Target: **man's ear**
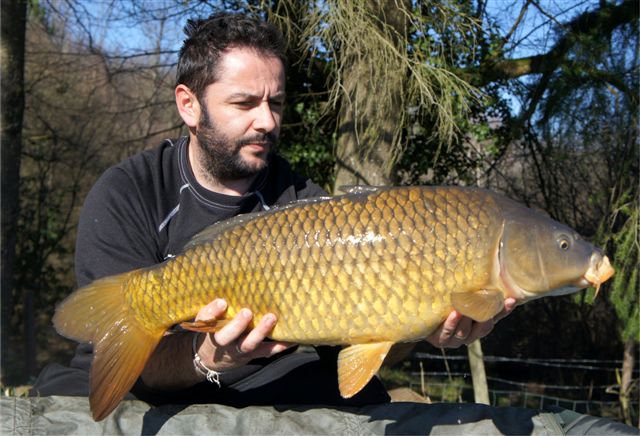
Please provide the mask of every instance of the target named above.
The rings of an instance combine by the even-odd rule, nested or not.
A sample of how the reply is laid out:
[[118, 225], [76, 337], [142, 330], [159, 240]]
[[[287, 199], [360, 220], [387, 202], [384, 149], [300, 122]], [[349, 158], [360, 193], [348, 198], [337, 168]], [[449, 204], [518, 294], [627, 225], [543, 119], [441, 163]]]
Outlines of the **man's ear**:
[[175, 99], [178, 111], [185, 124], [191, 129], [195, 129], [200, 118], [200, 112], [201, 110], [200, 105], [194, 93], [185, 85], [179, 84], [175, 90]]

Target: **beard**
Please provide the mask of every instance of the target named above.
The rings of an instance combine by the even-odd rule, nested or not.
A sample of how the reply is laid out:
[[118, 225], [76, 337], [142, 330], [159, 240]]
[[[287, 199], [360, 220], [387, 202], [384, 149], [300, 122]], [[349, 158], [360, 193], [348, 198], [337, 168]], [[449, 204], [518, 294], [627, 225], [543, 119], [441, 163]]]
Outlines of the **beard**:
[[267, 159], [256, 162], [248, 162], [241, 156], [240, 152], [243, 146], [253, 143], [264, 143], [269, 148], [269, 155], [273, 153], [276, 147], [277, 137], [272, 133], [258, 134], [245, 137], [234, 141], [214, 125], [205, 107], [203, 107], [196, 134], [197, 139], [202, 151], [200, 163], [206, 174], [217, 180], [237, 180], [254, 176], [267, 166]]

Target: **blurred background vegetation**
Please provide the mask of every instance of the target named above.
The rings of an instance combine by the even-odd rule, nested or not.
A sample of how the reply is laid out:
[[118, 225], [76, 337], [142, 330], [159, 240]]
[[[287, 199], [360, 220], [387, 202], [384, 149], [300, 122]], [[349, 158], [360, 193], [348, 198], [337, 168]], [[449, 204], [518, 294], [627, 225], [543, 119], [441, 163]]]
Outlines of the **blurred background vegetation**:
[[[610, 385], [621, 404], [616, 417], [637, 424], [639, 315], [638, 278], [639, 265], [638, 14], [638, 1], [450, 0], [309, 1], [279, 0], [163, 0], [138, 2], [131, 0], [2, 0], [2, 385], [28, 384], [48, 361], [68, 362], [74, 345], [56, 335], [49, 322], [56, 303], [74, 289], [73, 256], [76, 220], [85, 194], [103, 170], [133, 153], [185, 133], [173, 103], [175, 65], [185, 19], [221, 11], [241, 11], [260, 15], [281, 27], [289, 42], [288, 101], [279, 149], [297, 168], [331, 192], [343, 184], [441, 184], [476, 185], [500, 191], [569, 225], [604, 248], [618, 271], [594, 301], [593, 290], [574, 296], [537, 300], [516, 310], [482, 342], [486, 354], [524, 358], [576, 358], [620, 361], [618, 376], [581, 371], [499, 370], [525, 382]], [[422, 343], [417, 351], [439, 353]]]

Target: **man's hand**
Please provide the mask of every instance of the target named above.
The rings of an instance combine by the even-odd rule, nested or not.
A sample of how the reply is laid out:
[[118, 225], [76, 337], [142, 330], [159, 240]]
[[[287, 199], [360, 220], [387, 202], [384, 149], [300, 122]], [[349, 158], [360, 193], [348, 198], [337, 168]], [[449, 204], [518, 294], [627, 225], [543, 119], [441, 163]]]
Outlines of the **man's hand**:
[[478, 339], [483, 337], [490, 333], [496, 323], [503, 318], [512, 312], [516, 306], [516, 300], [508, 297], [505, 301], [504, 309], [492, 319], [482, 323], [476, 322], [454, 310], [449, 315], [440, 327], [425, 339], [434, 346], [441, 348], [456, 348], [462, 345], [467, 345]]
[[[283, 351], [293, 345], [283, 342], [264, 342], [265, 337], [270, 334], [276, 322], [276, 317], [272, 314], [267, 314], [248, 332], [253, 316], [249, 310], [244, 309], [228, 323], [214, 334], [199, 334], [196, 349], [204, 365], [214, 371], [223, 371], [242, 366], [251, 360], [260, 357], [267, 357]], [[195, 385], [203, 380], [203, 375], [194, 369], [192, 346], [193, 334], [165, 334], [147, 363], [141, 375], [142, 383], [150, 388], [169, 391], [182, 389]], [[227, 305], [224, 300], [215, 300], [199, 311], [196, 320], [201, 321], [214, 319], [221, 319], [225, 316]]]
[[[212, 334], [200, 335], [197, 345], [197, 352], [206, 367], [216, 371], [223, 371], [242, 366], [254, 358], [267, 357], [282, 352], [294, 344], [282, 342], [264, 342], [265, 338], [270, 334], [276, 323], [276, 315], [269, 313], [262, 317], [257, 323], [254, 328], [246, 332], [253, 319], [253, 315], [249, 309], [244, 308], [228, 323], [218, 331]], [[224, 317], [227, 309], [227, 303], [221, 299], [216, 299], [199, 311], [196, 317], [196, 321], [203, 320], [220, 319]]]

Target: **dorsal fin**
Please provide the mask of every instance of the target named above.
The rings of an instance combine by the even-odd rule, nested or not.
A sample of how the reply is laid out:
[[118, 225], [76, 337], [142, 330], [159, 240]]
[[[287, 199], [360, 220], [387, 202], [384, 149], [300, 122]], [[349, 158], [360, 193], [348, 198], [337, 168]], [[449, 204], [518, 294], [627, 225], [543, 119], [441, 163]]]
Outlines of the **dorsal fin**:
[[270, 212], [272, 210], [238, 215], [226, 220], [217, 222], [205, 228], [194, 236], [192, 238], [184, 247], [183, 251], [185, 251], [199, 245], [212, 241], [219, 235], [230, 229], [244, 224], [258, 217]]
[[184, 247], [183, 251], [185, 251], [199, 245], [212, 241], [219, 235], [231, 229], [245, 224], [266, 215], [280, 212], [291, 208], [300, 207], [305, 205], [327, 201], [333, 197], [315, 197], [317, 198], [304, 199], [295, 201], [282, 205], [273, 206], [268, 210], [238, 215], [226, 220], [215, 223], [205, 228], [194, 236]]
[[382, 186], [360, 185], [342, 185], [338, 187], [338, 191], [340, 191], [346, 194], [369, 194], [377, 192], [385, 188], [390, 188], [387, 186]]

